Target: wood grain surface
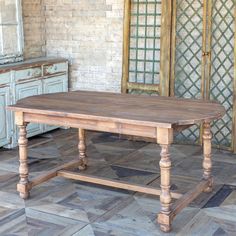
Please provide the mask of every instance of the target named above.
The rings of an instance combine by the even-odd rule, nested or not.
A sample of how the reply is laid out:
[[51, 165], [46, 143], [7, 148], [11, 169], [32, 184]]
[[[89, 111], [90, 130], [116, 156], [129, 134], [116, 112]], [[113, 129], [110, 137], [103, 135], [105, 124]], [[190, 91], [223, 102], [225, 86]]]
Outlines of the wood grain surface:
[[[15, 112], [15, 121], [21, 130], [19, 139], [20, 181], [18, 185], [18, 189], [21, 197], [25, 199], [29, 197], [29, 190], [34, 186], [47, 181], [55, 176], [59, 176], [107, 186], [160, 195], [161, 210], [158, 216], [158, 222], [162, 231], [167, 232], [171, 231], [171, 226], [174, 216], [196, 198], [203, 191], [212, 192], [212, 182], [211, 142], [212, 136], [210, 130], [212, 120], [222, 117], [225, 112], [224, 107], [218, 103], [201, 100], [180, 99], [171, 97], [158, 97], [96, 92], [88, 92], [76, 91], [74, 92], [49, 94], [29, 97], [18, 101], [16, 105], [8, 107]], [[161, 145], [160, 176], [160, 185], [161, 189], [155, 189], [123, 182], [89, 176], [81, 175], [77, 173], [64, 171], [63, 167], [52, 171], [43, 176], [37, 178], [32, 182], [28, 182], [27, 148], [26, 125], [31, 122], [64, 125], [66, 126], [79, 128], [79, 161], [83, 161], [82, 170], [87, 168], [85, 131], [86, 129], [132, 135], [140, 135], [146, 137], [156, 138], [157, 143]], [[182, 196], [176, 205], [174, 209], [172, 208], [171, 179], [171, 167], [172, 165], [169, 150], [170, 145], [173, 141], [173, 133], [175, 128], [183, 127], [185, 128], [196, 123], [203, 123], [203, 142], [204, 158], [203, 163], [204, 175], [203, 173], [204, 183]], [[77, 164], [78, 158], [75, 163]]]
[[185, 125], [199, 123], [206, 121], [211, 121], [221, 117], [225, 114], [225, 110], [223, 106], [216, 102], [203, 100], [183, 99], [168, 97], [155, 97], [135, 95], [95, 92], [74, 91], [74, 92], [50, 94], [29, 97], [18, 101], [16, 105], [7, 108], [14, 111], [19, 111], [34, 114], [39, 114], [64, 117], [93, 119], [103, 121], [121, 122], [124, 123], [158, 127], [172, 128], [176, 125]]

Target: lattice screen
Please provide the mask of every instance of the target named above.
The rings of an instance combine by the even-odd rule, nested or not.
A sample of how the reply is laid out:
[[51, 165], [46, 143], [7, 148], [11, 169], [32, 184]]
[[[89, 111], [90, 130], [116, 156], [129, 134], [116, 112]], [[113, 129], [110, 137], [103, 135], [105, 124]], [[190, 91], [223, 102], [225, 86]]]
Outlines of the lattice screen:
[[[175, 73], [175, 96], [179, 97], [192, 98], [202, 98], [201, 89], [201, 70], [202, 48], [202, 35], [203, 13], [202, 7], [203, 1], [201, 0], [177, 0], [176, 36], [176, 50]], [[193, 126], [193, 127], [184, 131], [180, 133], [176, 136], [176, 140], [179, 142], [197, 143], [199, 140], [199, 126]]]
[[230, 147], [232, 143], [232, 134], [233, 104], [234, 68], [234, 14], [235, 0], [213, 0], [212, 3], [213, 8], [212, 23], [212, 70], [210, 84], [210, 98], [218, 101], [223, 104], [227, 111], [227, 114], [220, 120], [216, 122], [212, 128], [214, 140], [213, 141], [216, 145]]
[[[206, 78], [201, 74], [201, 70], [204, 65], [202, 64], [203, 42], [203, 30], [208, 30], [203, 28], [203, 0], [177, 0], [177, 15], [176, 19], [177, 23], [176, 34], [176, 51], [175, 74], [175, 96], [190, 98], [202, 98], [204, 93], [212, 100], [216, 100], [225, 106], [227, 113], [222, 119], [214, 123], [212, 128], [213, 134], [213, 142], [215, 146], [232, 148], [233, 118], [233, 104], [234, 82], [234, 26], [235, 18], [234, 20], [235, 0], [212, 0], [212, 15], [208, 14], [211, 20], [212, 24], [211, 32], [207, 32], [211, 35], [210, 51], [211, 55], [211, 72], [209, 80], [209, 91], [207, 91], [206, 84]], [[178, 141], [186, 143], [190, 140], [198, 143], [200, 134], [198, 126], [183, 132], [176, 137]]]
[[[176, 33], [171, 35], [173, 46], [175, 42], [175, 48], [172, 48], [172, 53], [168, 61], [174, 59], [174, 72], [170, 71], [173, 81], [171, 91], [175, 96], [180, 97], [200, 99], [201, 98], [216, 100], [225, 106], [227, 113], [222, 119], [214, 123], [212, 129], [214, 137], [213, 141], [216, 146], [233, 149], [234, 137], [234, 128], [233, 120], [236, 115], [233, 106], [234, 93], [236, 93], [234, 73], [235, 62], [234, 57], [235, 31], [235, 0], [173, 0], [172, 5], [176, 24], [172, 25], [172, 31]], [[161, 36], [161, 20], [163, 16], [161, 12], [163, 1], [159, 0], [131, 0], [131, 9], [129, 35], [130, 40], [129, 50], [126, 46], [127, 61], [125, 78], [129, 88], [133, 88], [129, 84], [138, 84], [138, 89], [128, 91], [134, 93], [157, 95], [153, 90], [141, 87], [144, 85], [156, 85], [160, 84], [160, 41], [169, 35]], [[199, 143], [200, 139], [200, 126], [196, 126], [186, 130], [175, 137], [177, 142], [188, 143]], [[169, 44], [164, 46], [163, 50], [169, 50]], [[168, 67], [162, 68], [162, 73], [168, 71]], [[172, 6], [167, 4], [169, 9]], [[162, 56], [166, 60], [166, 55]]]
[[[130, 45], [129, 68], [129, 82], [143, 84], [159, 84], [160, 70], [160, 32], [161, 10], [161, 1], [153, 0], [131, 0], [131, 14], [130, 37]], [[141, 89], [140, 91], [134, 90], [136, 91], [129, 91], [132, 93], [144, 93]], [[153, 94], [153, 92], [146, 92], [145, 93]]]

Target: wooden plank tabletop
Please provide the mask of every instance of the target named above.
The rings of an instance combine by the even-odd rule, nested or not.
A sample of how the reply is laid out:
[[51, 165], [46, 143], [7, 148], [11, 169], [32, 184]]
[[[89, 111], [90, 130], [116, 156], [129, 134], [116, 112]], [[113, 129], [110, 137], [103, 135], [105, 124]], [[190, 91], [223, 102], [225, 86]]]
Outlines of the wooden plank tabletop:
[[21, 111], [30, 113], [64, 117], [82, 118], [94, 120], [110, 121], [159, 127], [172, 127], [176, 125], [186, 125], [198, 123], [208, 120], [209, 121], [220, 118], [225, 114], [225, 110], [223, 106], [218, 103], [204, 100], [180, 99], [171, 97], [152, 96], [146, 96], [97, 92], [74, 91], [73, 92], [50, 94], [29, 97], [18, 101], [16, 105], [10, 106], [7, 108], [14, 111]]

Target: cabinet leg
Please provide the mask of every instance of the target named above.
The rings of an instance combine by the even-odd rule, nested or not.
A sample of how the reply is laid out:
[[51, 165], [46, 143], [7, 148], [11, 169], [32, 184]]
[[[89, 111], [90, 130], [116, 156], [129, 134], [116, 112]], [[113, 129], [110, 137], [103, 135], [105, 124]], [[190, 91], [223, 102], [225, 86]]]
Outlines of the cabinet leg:
[[171, 204], [170, 183], [170, 177], [171, 163], [169, 151], [169, 145], [161, 145], [162, 150], [161, 151], [160, 169], [161, 179], [161, 193], [160, 197], [161, 207], [161, 211], [158, 215], [158, 222], [160, 225], [161, 230], [165, 232], [169, 232], [171, 229], [171, 215], [170, 217], [171, 209]]
[[212, 138], [211, 129], [210, 123], [205, 122], [203, 125], [203, 179], [209, 180], [209, 184], [207, 188], [203, 191], [206, 192], [211, 192], [213, 188], [213, 184], [212, 169], [212, 163], [211, 146], [211, 142]]
[[18, 141], [19, 147], [19, 160], [20, 164], [19, 169], [19, 175], [20, 179], [18, 185], [17, 184], [17, 189], [19, 193], [21, 198], [26, 199], [29, 197], [29, 179], [28, 181], [29, 170], [27, 161], [28, 157], [27, 145], [28, 143], [26, 127], [28, 125], [24, 124], [19, 126], [19, 137]]
[[79, 142], [78, 146], [79, 152], [79, 157], [80, 163], [78, 168], [80, 169], [78, 170], [85, 170], [87, 168], [87, 164], [86, 147], [86, 139], [85, 130], [80, 128], [79, 127], [78, 139], [79, 137]]

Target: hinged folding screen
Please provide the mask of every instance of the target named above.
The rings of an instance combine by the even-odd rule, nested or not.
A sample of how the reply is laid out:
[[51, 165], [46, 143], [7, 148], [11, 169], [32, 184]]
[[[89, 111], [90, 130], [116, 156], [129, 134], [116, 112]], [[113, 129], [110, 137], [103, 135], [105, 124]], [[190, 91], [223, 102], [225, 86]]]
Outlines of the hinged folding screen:
[[[164, 0], [160, 1], [150, 0], [125, 0], [124, 47], [123, 84], [123, 92], [153, 93], [162, 95], [201, 99], [209, 99], [218, 101], [225, 106], [227, 113], [223, 118], [213, 124], [212, 129], [214, 137], [213, 142], [215, 146], [236, 151], [236, 144], [235, 139], [236, 133], [235, 124], [236, 104], [233, 103], [236, 91], [236, 68], [234, 59], [236, 54], [235, 43], [235, 18], [236, 12], [234, 0]], [[201, 143], [201, 127], [195, 126], [175, 136], [178, 142]]]
[[[215, 146], [236, 151], [234, 141], [235, 132], [234, 121], [234, 115], [236, 111], [234, 108], [233, 98], [235, 93], [235, 67], [234, 63], [235, 25], [235, 0], [175, 0], [176, 6], [173, 10], [175, 21], [173, 25], [175, 46], [172, 50], [174, 59], [173, 67], [175, 68], [172, 77], [172, 89], [171, 94], [180, 97], [209, 99], [219, 101], [226, 109], [227, 113], [222, 119], [214, 123], [212, 127], [213, 135], [213, 142]], [[183, 132], [175, 138], [179, 141], [183, 141], [190, 140], [195, 143], [200, 141], [200, 130], [197, 126]]]
[[[178, 97], [193, 98], [197, 99], [202, 98], [201, 67], [202, 61], [203, 21], [203, 15], [202, 0], [176, 0], [174, 9], [173, 9], [175, 21], [173, 23], [172, 28], [175, 34], [172, 40], [176, 43], [174, 44], [172, 56], [176, 59], [173, 61], [174, 67], [172, 74], [173, 81], [171, 95], [174, 95]], [[198, 142], [199, 136], [199, 128], [196, 124], [195, 126], [190, 128], [177, 135], [176, 139], [180, 142]]]

